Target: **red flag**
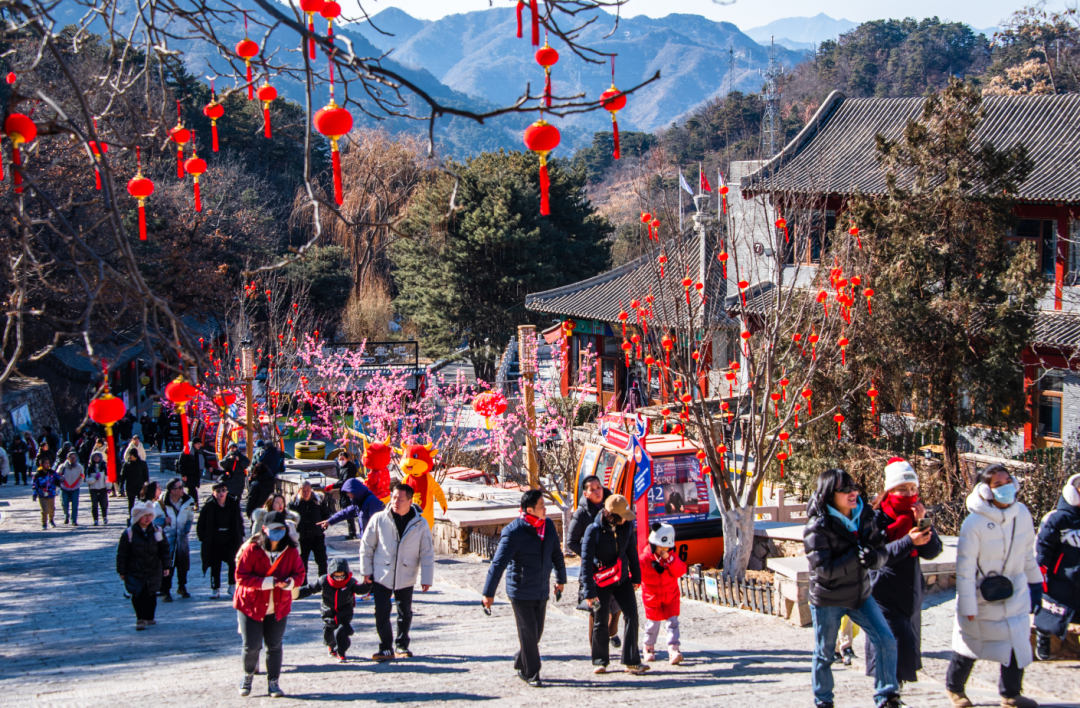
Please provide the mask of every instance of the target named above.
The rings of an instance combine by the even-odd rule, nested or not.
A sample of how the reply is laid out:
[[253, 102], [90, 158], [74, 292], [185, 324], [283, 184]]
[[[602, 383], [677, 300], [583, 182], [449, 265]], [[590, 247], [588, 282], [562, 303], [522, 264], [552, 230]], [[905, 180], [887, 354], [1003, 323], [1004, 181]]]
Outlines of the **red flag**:
[[711, 187], [709, 182], [704, 172], [699, 167], [700, 182], [700, 186], [701, 190], [707, 192], [712, 192]]

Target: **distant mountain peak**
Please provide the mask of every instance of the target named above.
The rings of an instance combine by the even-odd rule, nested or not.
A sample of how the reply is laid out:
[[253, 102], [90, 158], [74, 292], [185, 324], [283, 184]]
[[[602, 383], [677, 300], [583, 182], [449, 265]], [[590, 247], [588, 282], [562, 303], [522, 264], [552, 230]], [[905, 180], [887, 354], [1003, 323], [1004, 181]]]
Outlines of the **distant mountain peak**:
[[745, 30], [745, 34], [760, 43], [767, 44], [773, 37], [779, 45], [789, 43], [806, 47], [819, 44], [826, 40], [834, 40], [841, 34], [855, 28], [857, 24], [845, 19], [835, 19], [822, 12], [812, 17], [792, 17], [775, 20], [765, 25]]

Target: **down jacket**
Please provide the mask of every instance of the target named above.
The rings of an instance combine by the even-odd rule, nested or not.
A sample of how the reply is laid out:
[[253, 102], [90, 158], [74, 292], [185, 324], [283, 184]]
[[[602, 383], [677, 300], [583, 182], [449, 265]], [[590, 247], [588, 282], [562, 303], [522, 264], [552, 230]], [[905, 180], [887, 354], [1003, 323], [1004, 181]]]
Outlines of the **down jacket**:
[[[321, 598], [321, 616], [326, 626], [350, 624], [353, 618], [357, 595], [365, 595], [371, 591], [371, 584], [358, 582], [349, 571], [348, 562], [342, 558], [334, 558], [329, 561], [327, 574], [300, 588], [298, 597], [302, 599], [318, 593]], [[331, 576], [337, 572], [344, 572], [348, 575], [344, 583], [338, 583]]]
[[518, 518], [503, 528], [499, 544], [488, 571], [483, 591], [484, 597], [494, 597], [503, 572], [507, 572], [506, 593], [511, 600], [531, 601], [548, 599], [550, 591], [550, 579], [553, 569], [556, 575], [556, 584], [565, 585], [567, 576], [559, 536], [551, 519], [547, 519], [542, 540], [537, 531], [526, 519]]
[[412, 508], [415, 513], [400, 537], [390, 509], [386, 509], [372, 516], [363, 534], [360, 545], [361, 575], [366, 578], [371, 575], [376, 583], [393, 590], [414, 587], [420, 574], [420, 585], [433, 585], [434, 555], [432, 535], [420, 507], [414, 504]]
[[[267, 614], [272, 597], [274, 615], [279, 620], [286, 618], [291, 610], [292, 589], [304, 584], [306, 572], [297, 548], [287, 544], [279, 559], [272, 575], [270, 571], [273, 566], [269, 553], [259, 544], [258, 540], [253, 539], [244, 544], [237, 557], [236, 570], [237, 589], [233, 599], [233, 607], [257, 622], [262, 622]], [[286, 588], [275, 588], [276, 580], [288, 583]]]
[[[871, 597], [872, 585], [869, 573], [880, 569], [886, 562], [888, 555], [885, 549], [885, 537], [874, 521], [874, 512], [869, 505], [862, 505], [857, 534], [849, 531], [840, 520], [827, 511], [825, 503], [813, 499], [807, 513], [809, 518], [804, 530], [804, 546], [809, 563], [809, 604], [819, 607], [842, 607], [857, 610]], [[864, 568], [859, 559], [859, 546], [868, 547], [874, 551], [868, 557], [869, 566]]]
[[124, 576], [125, 588], [132, 595], [138, 594], [146, 585], [150, 593], [157, 593], [160, 589], [163, 577], [163, 571], [172, 567], [168, 543], [163, 534], [153, 523], [145, 529], [136, 523], [125, 529], [120, 538], [116, 558], [116, 569], [118, 574]]
[[1068, 480], [1055, 510], [1047, 515], [1041, 524], [1036, 548], [1037, 560], [1045, 576], [1045, 595], [1055, 602], [1067, 605], [1074, 612], [1080, 611], [1080, 492], [1075, 485], [1080, 484], [1080, 475], [1074, 475]]
[[[215, 561], [228, 562], [236, 557], [245, 537], [244, 521], [242, 517], [240, 503], [236, 497], [227, 495], [223, 506], [213, 496], [205, 503], [200, 512], [196, 528], [197, 536], [200, 541], [200, 552], [203, 574]], [[234, 578], [229, 578], [231, 585]]]
[[[1033, 553], [1035, 535], [1032, 518], [1026, 506], [1017, 502], [1002, 510], [987, 500], [993, 496], [987, 484], [978, 484], [966, 500], [970, 515], [963, 521], [957, 547], [956, 584], [957, 598], [952, 649], [963, 656], [1009, 665], [1010, 655], [1015, 653], [1018, 668], [1023, 668], [1032, 662], [1029, 615], [1031, 604], [1028, 584], [1041, 582], [1042, 576]], [[1004, 601], [986, 602], [977, 588], [988, 573], [998, 573], [1010, 579], [1014, 589], [1012, 597]]]
[[597, 514], [594, 523], [587, 528], [583, 539], [579, 583], [584, 586], [584, 598], [591, 599], [598, 597], [594, 574], [601, 569], [610, 567], [621, 561], [621, 572], [619, 583], [629, 580], [632, 585], [641, 584], [641, 572], [636, 546], [636, 529], [635, 522], [627, 521], [614, 526], [605, 522], [602, 514]]
[[[654, 621], [663, 621], [680, 614], [680, 590], [678, 581], [687, 571], [687, 566], [672, 549], [665, 561], [654, 555], [651, 548], [646, 545], [639, 557], [641, 572], [642, 603], [645, 609], [646, 619]], [[663, 569], [659, 571], [654, 566], [654, 562]]]
[[340, 489], [342, 508], [328, 518], [329, 525], [333, 525], [348, 519], [358, 519], [361, 537], [373, 517], [384, 509], [384, 505], [359, 478], [353, 478], [345, 480]]
[[168, 542], [170, 553], [174, 558], [178, 555], [186, 557], [189, 553], [189, 535], [195, 519], [195, 507], [193, 498], [184, 493], [175, 507], [170, 503], [167, 497], [157, 502], [164, 511], [166, 520], [163, 531]]

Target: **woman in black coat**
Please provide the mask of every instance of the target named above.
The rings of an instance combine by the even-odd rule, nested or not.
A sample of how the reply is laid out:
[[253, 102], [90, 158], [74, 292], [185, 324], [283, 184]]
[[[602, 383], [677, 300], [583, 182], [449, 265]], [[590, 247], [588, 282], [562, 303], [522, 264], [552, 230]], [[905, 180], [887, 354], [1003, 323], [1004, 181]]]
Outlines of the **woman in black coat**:
[[[886, 564], [871, 574], [872, 592], [897, 642], [897, 679], [900, 683], [917, 681], [917, 671], [921, 669], [921, 609], [924, 582], [919, 559], [931, 560], [939, 556], [944, 545], [932, 526], [920, 532], [917, 524], [926, 516], [926, 509], [918, 500], [919, 480], [910, 464], [901, 458], [892, 458], [886, 468], [886, 488], [873, 505], [875, 525], [886, 535]], [[866, 649], [866, 674], [874, 677], [877, 657], [874, 644], [867, 638]]]
[[137, 620], [136, 630], [145, 630], [148, 625], [155, 625], [156, 595], [161, 587], [163, 578], [169, 574], [171, 566], [171, 557], [168, 543], [162, 531], [154, 526], [154, 520], [157, 509], [155, 503], [150, 501], [137, 503], [132, 510], [132, 524], [121, 534], [116, 557], [116, 569], [130, 596]]
[[211, 571], [211, 599], [216, 599], [220, 597], [222, 563], [227, 564], [229, 597], [233, 595], [236, 582], [235, 578], [236, 556], [245, 536], [245, 526], [241, 511], [239, 500], [228, 493], [227, 483], [220, 481], [213, 485], [212, 498], [205, 503], [201, 510], [197, 521], [196, 532], [201, 545], [200, 551], [203, 575], [209, 567]]
[[136, 450], [132, 449], [128, 453], [127, 458], [124, 462], [119, 475], [119, 481], [126, 490], [129, 511], [131, 510], [143, 487], [149, 480], [149, 473], [147, 463], [140, 459]]
[[639, 674], [648, 670], [649, 666], [642, 664], [638, 642], [638, 620], [636, 590], [642, 580], [635, 540], [634, 513], [625, 497], [613, 494], [604, 501], [604, 510], [598, 513], [594, 522], [586, 531], [583, 539], [579, 583], [584, 584], [584, 597], [592, 611], [593, 630], [591, 640], [591, 651], [595, 674], [606, 673], [609, 662], [609, 619], [610, 601], [614, 597], [624, 614], [624, 635], [622, 641], [622, 660], [626, 673]]
[[275, 475], [267, 465], [257, 461], [251, 471], [251, 480], [249, 486], [246, 513], [249, 518], [255, 510], [261, 508], [275, 491]]

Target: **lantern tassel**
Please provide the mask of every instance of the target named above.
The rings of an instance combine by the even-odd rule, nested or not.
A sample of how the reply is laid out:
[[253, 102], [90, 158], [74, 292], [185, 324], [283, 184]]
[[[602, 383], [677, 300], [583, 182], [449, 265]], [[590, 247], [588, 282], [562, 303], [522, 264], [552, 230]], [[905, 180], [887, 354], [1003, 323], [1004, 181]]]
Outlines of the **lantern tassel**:
[[722, 194], [722, 200], [723, 214], [727, 214], [727, 199], [726, 194]]
[[613, 159], [619, 160], [621, 156], [620, 148], [619, 131], [615, 112], [612, 112], [613, 135], [614, 141]]
[[182, 432], [183, 436], [183, 448], [185, 452], [190, 453], [190, 434], [185, 404], [180, 404], [178, 407], [180, 411]]
[[116, 459], [116, 443], [113, 433], [112, 424], [106, 425], [107, 447], [107, 481], [111, 484], [115, 484], [117, 480]]
[[539, 176], [541, 195], [540, 214], [546, 216], [550, 214], [549, 191], [549, 178], [546, 157], [542, 156], [541, 159]]
[[845, 349], [841, 348], [841, 352], [842, 364], [843, 366], [847, 366], [846, 365]]
[[332, 160], [334, 184], [335, 196], [335, 200], [338, 205], [341, 205], [343, 201], [343, 192], [341, 174], [340, 156], [336, 138], [332, 142]]
[[530, 0], [530, 7], [532, 28], [532, 46], [539, 47], [539, 27], [540, 25], [537, 0]]
[[250, 61], [245, 58], [246, 68], [247, 92], [249, 102], [254, 99], [253, 79]]
[[309, 55], [310, 59], [314, 60], [317, 58], [316, 53], [316, 46], [314, 36], [313, 14], [309, 13], [308, 17], [309, 17], [308, 29], [310, 34], [312, 35], [309, 39]]
[[139, 198], [138, 212], [139, 210], [139, 220], [140, 240], [144, 241], [147, 240], [146, 229], [145, 200]]
[[[17, 170], [13, 170], [13, 181], [16, 193], [22, 193], [23, 191], [22, 185], [23, 179], [20, 171], [16, 169]], [[20, 168], [22, 164], [20, 151], [17, 145], [13, 145], [12, 152], [12, 164]]]
[[212, 148], [213, 152], [218, 152], [219, 147], [218, 136], [218, 132], [216, 123], [216, 119], [212, 119]]
[[183, 179], [185, 174], [184, 170], [183, 161], [183, 151], [182, 146], [178, 145], [177, 152], [177, 173], [178, 179]]
[[545, 87], [544, 92], [545, 106], [550, 108], [552, 100], [552, 89], [550, 69], [545, 66]]
[[100, 173], [97, 167], [95, 167], [96, 190], [101, 191], [101, 180]]
[[269, 102], [264, 102], [264, 134], [267, 139], [272, 138], [270, 111], [269, 110]]
[[201, 199], [199, 179], [197, 175], [194, 178], [194, 192], [195, 212], [201, 212]]
[[517, 32], [516, 34], [517, 38], [522, 38], [523, 22], [522, 13], [525, 6], [524, 1], [519, 0], [516, 7], [517, 27]]

